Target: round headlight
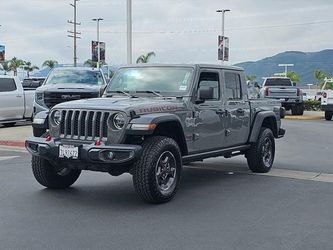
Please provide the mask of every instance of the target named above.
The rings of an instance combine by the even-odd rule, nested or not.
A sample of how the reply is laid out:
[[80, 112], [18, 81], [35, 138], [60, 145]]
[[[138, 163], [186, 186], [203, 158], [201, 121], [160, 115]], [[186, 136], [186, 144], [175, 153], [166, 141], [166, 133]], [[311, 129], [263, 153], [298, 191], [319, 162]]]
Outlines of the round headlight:
[[61, 121], [61, 112], [57, 110], [57, 112], [56, 110], [53, 114], [53, 120], [56, 125], [59, 125]]
[[115, 128], [119, 130], [123, 128], [125, 124], [125, 122], [126, 120], [124, 115], [120, 113], [116, 114], [113, 118], [113, 124]]

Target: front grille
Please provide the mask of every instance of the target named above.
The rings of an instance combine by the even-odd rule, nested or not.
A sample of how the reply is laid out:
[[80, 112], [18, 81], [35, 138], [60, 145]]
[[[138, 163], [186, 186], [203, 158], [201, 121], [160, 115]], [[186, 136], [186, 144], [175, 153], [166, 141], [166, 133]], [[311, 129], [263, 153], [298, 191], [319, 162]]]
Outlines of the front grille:
[[61, 117], [62, 117], [60, 125], [60, 138], [72, 139], [85, 140], [91, 140], [107, 138], [107, 134], [108, 128], [107, 122], [110, 115], [110, 112], [94, 111], [70, 110], [61, 110]]
[[98, 93], [94, 92], [80, 92], [82, 93], [74, 92], [45, 92], [44, 95], [44, 101], [45, 105], [49, 108], [51, 108], [56, 105], [60, 103], [70, 101], [82, 99], [94, 98], [98, 97]]

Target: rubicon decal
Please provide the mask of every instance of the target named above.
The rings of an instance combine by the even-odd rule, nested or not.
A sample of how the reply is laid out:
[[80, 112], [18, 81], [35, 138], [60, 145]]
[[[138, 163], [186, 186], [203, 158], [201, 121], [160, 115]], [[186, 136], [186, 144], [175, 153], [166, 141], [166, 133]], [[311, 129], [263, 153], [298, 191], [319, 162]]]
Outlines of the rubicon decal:
[[141, 108], [137, 110], [136, 111], [137, 114], [154, 113], [157, 112], [167, 112], [174, 111], [178, 110], [178, 106], [174, 105], [168, 105], [164, 106], [156, 106], [144, 108]]

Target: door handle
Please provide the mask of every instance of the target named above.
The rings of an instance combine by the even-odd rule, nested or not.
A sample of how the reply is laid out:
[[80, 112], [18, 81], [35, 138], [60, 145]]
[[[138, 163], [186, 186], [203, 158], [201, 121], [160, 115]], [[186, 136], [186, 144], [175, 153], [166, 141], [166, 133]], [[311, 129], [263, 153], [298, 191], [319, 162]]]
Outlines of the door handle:
[[20, 95], [15, 96], [18, 98], [22, 98], [22, 96]]
[[246, 113], [245, 112], [245, 110], [241, 108], [238, 108], [237, 111], [237, 113], [242, 114]]

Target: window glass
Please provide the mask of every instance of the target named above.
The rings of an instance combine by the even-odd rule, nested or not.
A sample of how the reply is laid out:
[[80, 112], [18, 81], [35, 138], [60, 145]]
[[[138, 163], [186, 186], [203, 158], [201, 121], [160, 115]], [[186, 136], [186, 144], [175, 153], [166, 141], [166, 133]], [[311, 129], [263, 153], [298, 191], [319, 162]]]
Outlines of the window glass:
[[265, 86], [293, 86], [293, 85], [290, 79], [286, 78], [267, 78], [265, 82]]
[[81, 84], [96, 85], [100, 85], [104, 83], [102, 75], [99, 71], [87, 70], [64, 69], [54, 69], [50, 74], [46, 80], [46, 84]]
[[202, 87], [212, 87], [213, 89], [213, 99], [211, 99], [212, 101], [217, 100], [219, 100], [220, 95], [219, 82], [219, 77], [218, 73], [208, 72], [202, 72], [200, 75], [199, 84], [199, 88]]
[[242, 100], [241, 83], [239, 74], [227, 72], [226, 71], [225, 76], [226, 95], [227, 100]]
[[16, 86], [14, 80], [15, 79], [7, 78], [0, 78], [0, 92], [5, 92], [14, 91], [16, 90]]

